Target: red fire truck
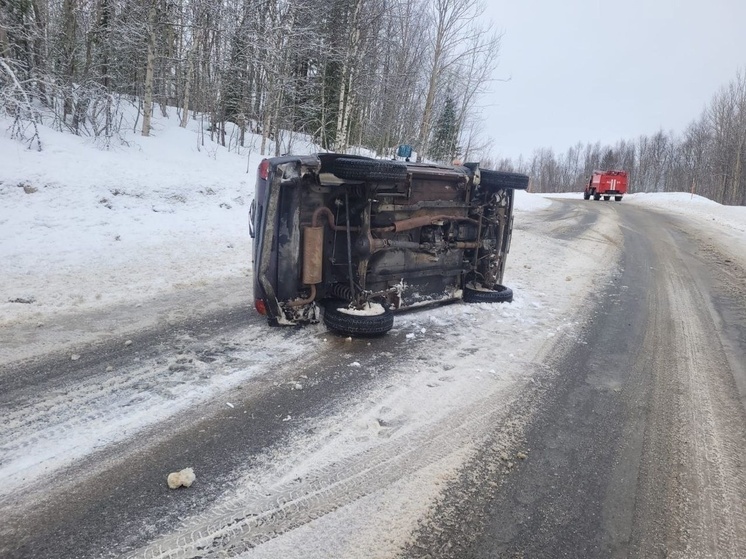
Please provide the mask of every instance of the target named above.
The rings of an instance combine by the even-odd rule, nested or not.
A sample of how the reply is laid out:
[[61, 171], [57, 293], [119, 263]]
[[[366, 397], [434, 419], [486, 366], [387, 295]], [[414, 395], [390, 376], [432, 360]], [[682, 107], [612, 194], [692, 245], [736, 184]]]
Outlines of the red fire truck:
[[621, 201], [624, 194], [627, 194], [628, 176], [627, 171], [613, 170], [607, 170], [605, 171], [594, 171], [587, 184], [584, 191], [584, 199], [589, 200], [592, 196], [594, 200], [598, 200], [603, 196], [605, 200], [609, 200], [612, 195], [616, 201]]

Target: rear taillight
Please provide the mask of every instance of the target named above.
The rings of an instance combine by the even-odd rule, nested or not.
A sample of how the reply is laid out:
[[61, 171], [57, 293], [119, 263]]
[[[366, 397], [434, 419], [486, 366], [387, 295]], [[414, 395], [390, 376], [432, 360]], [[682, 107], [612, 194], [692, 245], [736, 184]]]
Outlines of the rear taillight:
[[267, 312], [265, 304], [263, 299], [256, 299], [255, 302], [255, 308], [258, 313], [262, 315], [266, 316]]
[[265, 181], [268, 177], [269, 173], [269, 169], [270, 163], [268, 159], [264, 159], [260, 164], [259, 169], [259, 177]]

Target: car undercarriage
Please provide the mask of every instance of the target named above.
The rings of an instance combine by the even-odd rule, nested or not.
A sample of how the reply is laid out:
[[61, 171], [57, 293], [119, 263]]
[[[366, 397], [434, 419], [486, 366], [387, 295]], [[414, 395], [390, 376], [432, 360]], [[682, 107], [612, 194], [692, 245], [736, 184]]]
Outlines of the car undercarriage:
[[514, 190], [528, 187], [528, 176], [480, 169], [477, 164], [447, 166], [372, 159], [341, 154], [321, 154], [310, 156], [289, 156], [265, 160], [260, 167], [251, 219], [254, 235], [255, 305], [275, 325], [318, 321], [320, 306], [324, 307], [324, 322], [332, 329], [343, 333], [360, 335], [381, 334], [392, 327], [391, 311], [461, 298], [475, 302], [508, 301], [513, 292], [501, 285], [512, 232]]

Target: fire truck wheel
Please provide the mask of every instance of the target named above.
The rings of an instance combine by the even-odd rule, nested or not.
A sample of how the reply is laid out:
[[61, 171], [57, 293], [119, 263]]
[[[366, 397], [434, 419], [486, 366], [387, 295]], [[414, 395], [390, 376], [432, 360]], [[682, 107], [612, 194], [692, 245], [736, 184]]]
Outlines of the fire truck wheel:
[[611, 200], [610, 199], [610, 196], [604, 196], [604, 200], [607, 201]]
[[584, 192], [583, 196], [585, 201], [590, 199], [590, 193]]
[[620, 201], [622, 200], [622, 196], [615, 196], [615, 201], [619, 202]]

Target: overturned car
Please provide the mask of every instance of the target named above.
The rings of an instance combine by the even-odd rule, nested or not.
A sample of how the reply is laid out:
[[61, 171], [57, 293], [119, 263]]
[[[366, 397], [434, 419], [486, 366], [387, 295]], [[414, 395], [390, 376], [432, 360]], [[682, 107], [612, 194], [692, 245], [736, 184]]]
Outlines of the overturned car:
[[343, 154], [324, 153], [315, 155], [278, 157], [263, 160], [259, 166], [255, 194], [250, 213], [250, 232], [253, 239], [254, 288], [255, 309], [267, 317], [270, 325], [292, 325], [318, 321], [321, 315], [328, 328], [342, 334], [359, 336], [384, 334], [393, 327], [393, 311], [462, 298], [467, 302], [511, 302], [512, 291], [501, 284], [512, 233], [514, 189], [527, 189], [529, 180], [525, 175], [480, 169], [477, 163], [448, 166], [373, 159]]

